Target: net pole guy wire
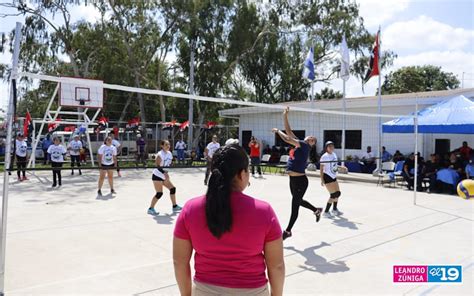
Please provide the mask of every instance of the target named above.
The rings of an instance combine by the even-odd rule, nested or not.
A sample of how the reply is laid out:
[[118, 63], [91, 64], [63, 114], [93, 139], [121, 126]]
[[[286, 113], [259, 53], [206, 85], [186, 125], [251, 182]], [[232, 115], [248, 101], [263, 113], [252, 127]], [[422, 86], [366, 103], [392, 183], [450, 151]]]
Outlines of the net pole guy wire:
[[[9, 167], [11, 160], [12, 134], [13, 122], [14, 116], [13, 111], [14, 109], [13, 102], [16, 95], [16, 84], [18, 77], [18, 62], [19, 58], [22, 24], [17, 21], [15, 31], [15, 39], [12, 63], [12, 69], [10, 81], [10, 95], [7, 116], [7, 138], [5, 156], [5, 168]], [[5, 276], [6, 240], [7, 224], [8, 197], [9, 193], [9, 174], [8, 170], [4, 170], [4, 176], [2, 202], [1, 232], [0, 253], [0, 295], [4, 296], [5, 290], [5, 286], [4, 284]]]

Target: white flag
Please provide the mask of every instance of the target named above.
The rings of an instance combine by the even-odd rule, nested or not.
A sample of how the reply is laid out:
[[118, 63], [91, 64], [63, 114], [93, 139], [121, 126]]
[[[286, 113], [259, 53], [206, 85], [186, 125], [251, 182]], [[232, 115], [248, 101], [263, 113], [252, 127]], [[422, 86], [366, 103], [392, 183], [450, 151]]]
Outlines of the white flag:
[[340, 47], [341, 61], [340, 78], [346, 81], [349, 79], [350, 75], [350, 66], [349, 51], [346, 40], [345, 36], [344, 36], [341, 43]]

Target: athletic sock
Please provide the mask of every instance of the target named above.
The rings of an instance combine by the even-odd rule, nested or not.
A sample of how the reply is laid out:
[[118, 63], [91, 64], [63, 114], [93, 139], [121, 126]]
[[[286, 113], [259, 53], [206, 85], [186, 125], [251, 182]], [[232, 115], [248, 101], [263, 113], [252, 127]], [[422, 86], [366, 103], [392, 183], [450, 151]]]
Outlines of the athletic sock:
[[331, 205], [331, 203], [327, 203], [325, 211], [326, 213], [329, 212]]
[[333, 205], [333, 210], [337, 210], [337, 202], [334, 202]]

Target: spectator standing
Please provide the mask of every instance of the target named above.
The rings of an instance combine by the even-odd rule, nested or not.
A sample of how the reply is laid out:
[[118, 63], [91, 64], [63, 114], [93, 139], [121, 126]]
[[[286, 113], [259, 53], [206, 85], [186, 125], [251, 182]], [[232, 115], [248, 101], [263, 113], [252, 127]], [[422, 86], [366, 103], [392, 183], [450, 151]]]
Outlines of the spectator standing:
[[[28, 180], [26, 176], [26, 170], [25, 172], [27, 161], [27, 142], [22, 132], [17, 135], [16, 143], [15, 158], [16, 156], [17, 173], [18, 181], [23, 181]], [[22, 178], [21, 176], [22, 173]]]
[[175, 144], [175, 148], [177, 152], [178, 163], [179, 162], [180, 162], [184, 163], [185, 155], [186, 144], [185, 143], [182, 139], [179, 139], [177, 143]]
[[207, 165], [206, 170], [204, 184], [207, 185], [208, 179], [211, 172], [211, 167], [213, 154], [220, 148], [220, 144], [217, 141], [217, 135], [213, 135], [212, 140], [206, 147], [204, 153], [204, 155], [207, 161]]
[[252, 175], [254, 178], [255, 174], [255, 167], [257, 167], [257, 171], [259, 175], [259, 177], [262, 177], [262, 174], [260, 164], [261, 159], [260, 158], [260, 144], [254, 136], [252, 136], [248, 146], [249, 146], [250, 150], [250, 154], [252, 171]]
[[137, 134], [136, 147], [137, 145], [137, 161], [136, 165], [138, 168], [138, 164], [142, 163], [145, 168], [146, 166], [146, 158], [147, 160], [146, 153], [146, 143], [145, 139], [140, 135], [142, 134]]
[[473, 151], [471, 147], [469, 147], [467, 141], [465, 141], [462, 143], [462, 147], [458, 148], [459, 151], [463, 160], [465, 161], [469, 161], [470, 160], [470, 156], [472, 152]]
[[43, 164], [47, 164], [49, 161], [49, 155], [47, 151], [48, 151], [49, 146], [50, 146], [53, 144], [50, 138], [50, 136], [49, 134], [43, 139], [42, 144], [42, 148], [44, 157]]

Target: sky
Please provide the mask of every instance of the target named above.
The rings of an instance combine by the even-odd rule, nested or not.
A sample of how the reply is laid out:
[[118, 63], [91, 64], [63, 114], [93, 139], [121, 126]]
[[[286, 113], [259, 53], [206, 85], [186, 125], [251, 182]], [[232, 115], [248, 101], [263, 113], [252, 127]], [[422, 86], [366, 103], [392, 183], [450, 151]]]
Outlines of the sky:
[[[360, 14], [363, 18], [367, 29], [371, 32], [375, 33], [380, 25], [382, 31], [381, 36], [381, 48], [393, 50], [398, 56], [391, 68], [382, 71], [383, 75], [407, 65], [422, 65], [429, 64], [439, 66], [445, 71], [452, 72], [461, 82], [464, 71], [464, 87], [474, 87], [474, 1], [467, 0], [355, 0], [360, 6]], [[361, 81], [351, 76], [346, 85], [346, 91], [347, 97], [355, 97], [375, 94], [378, 84], [378, 80], [375, 76], [365, 86], [365, 94], [362, 90]], [[99, 14], [92, 5], [76, 7], [72, 13], [73, 21], [82, 19], [93, 21], [99, 19]], [[23, 17], [16, 17], [0, 18], [0, 32], [10, 32], [15, 26], [16, 21], [23, 22]], [[328, 85], [316, 82], [315, 89], [317, 91], [327, 86], [336, 90], [342, 91], [342, 83], [341, 79], [335, 79]], [[0, 82], [0, 107], [6, 106], [8, 95], [8, 84]], [[0, 55], [0, 63], [11, 63], [11, 56], [8, 52]], [[9, 2], [5, 0], [0, 0], [0, 2]]]

